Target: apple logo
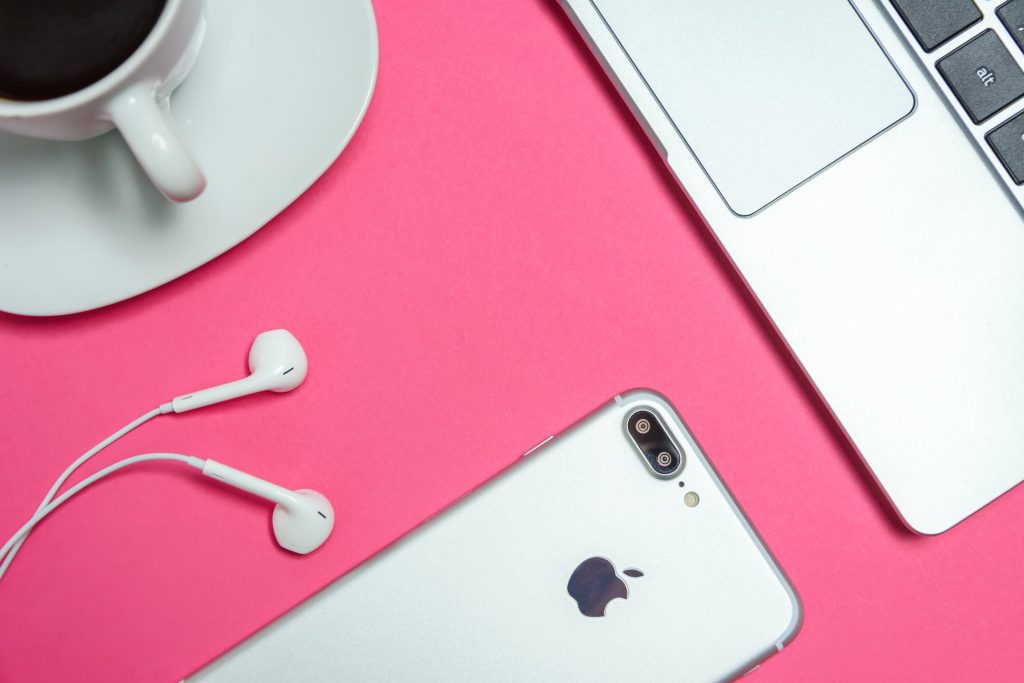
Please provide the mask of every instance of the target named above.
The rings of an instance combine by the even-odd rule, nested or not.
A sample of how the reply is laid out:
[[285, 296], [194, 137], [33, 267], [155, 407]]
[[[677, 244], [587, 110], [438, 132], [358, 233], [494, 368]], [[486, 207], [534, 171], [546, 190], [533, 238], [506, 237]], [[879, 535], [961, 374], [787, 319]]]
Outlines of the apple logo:
[[[601, 557], [591, 557], [577, 566], [570, 577], [567, 588], [569, 594], [575, 601], [581, 613], [589, 617], [603, 617], [608, 603], [617, 598], [627, 599], [628, 593], [626, 583], [617, 576], [615, 569], [610, 561]], [[636, 569], [627, 569], [622, 573], [631, 577], [640, 577], [644, 574]]]

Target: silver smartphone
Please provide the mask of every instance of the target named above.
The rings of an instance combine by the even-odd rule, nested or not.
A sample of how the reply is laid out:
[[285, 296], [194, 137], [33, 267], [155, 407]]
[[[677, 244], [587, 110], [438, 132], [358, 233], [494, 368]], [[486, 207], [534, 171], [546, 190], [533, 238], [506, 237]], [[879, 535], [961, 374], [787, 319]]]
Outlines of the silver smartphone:
[[548, 439], [511, 467], [221, 657], [190, 679], [196, 681], [301, 680], [305, 681], [374, 680], [645, 680], [716, 681], [743, 675], [790, 642], [801, 624], [801, 608], [796, 592], [725, 487], [676, 411], [663, 397], [644, 389], [620, 395], [558, 436]]

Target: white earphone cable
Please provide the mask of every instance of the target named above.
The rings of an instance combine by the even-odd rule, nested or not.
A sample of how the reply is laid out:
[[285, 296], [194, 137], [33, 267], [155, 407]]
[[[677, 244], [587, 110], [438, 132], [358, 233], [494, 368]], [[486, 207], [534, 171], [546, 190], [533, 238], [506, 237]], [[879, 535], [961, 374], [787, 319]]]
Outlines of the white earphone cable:
[[[55, 481], [37, 509], [37, 513], [44, 510], [70, 475], [93, 456], [128, 433], [157, 416], [172, 412], [172, 403], [165, 403], [141, 416], [112, 434], [76, 459]], [[5, 545], [3, 550], [0, 554], [0, 579], [4, 576], [25, 538], [21, 538], [9, 548]]]
[[[39, 522], [74, 495], [95, 482], [127, 466], [145, 461], [160, 460], [179, 461], [201, 470], [205, 461], [199, 458], [171, 453], [153, 453], [129, 457], [119, 461], [97, 472], [71, 487], [65, 492], [39, 509], [0, 549], [0, 555], [7, 554], [23, 541], [26, 536]], [[8, 557], [13, 557], [13, 552], [9, 553]]]

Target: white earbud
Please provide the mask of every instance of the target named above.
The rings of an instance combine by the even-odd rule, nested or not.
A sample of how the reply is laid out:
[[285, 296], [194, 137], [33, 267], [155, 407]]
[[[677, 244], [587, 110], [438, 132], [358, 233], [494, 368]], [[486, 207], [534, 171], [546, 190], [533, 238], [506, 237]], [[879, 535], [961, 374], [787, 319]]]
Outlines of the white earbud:
[[174, 413], [180, 413], [262, 391], [287, 392], [299, 386], [306, 377], [308, 366], [306, 355], [299, 341], [288, 330], [278, 329], [262, 333], [256, 337], [250, 350], [249, 359], [250, 376], [242, 379], [176, 397], [171, 403]]
[[328, 500], [319, 492], [307, 489], [289, 490], [213, 460], [206, 460], [202, 466], [202, 474], [276, 503], [272, 518], [273, 529], [277, 541], [283, 548], [299, 554], [307, 554], [321, 546], [332, 532], [335, 520], [333, 508]]
[[52, 500], [47, 500], [25, 524], [0, 547], [0, 557], [6, 558], [0, 570], [1, 578], [17, 549], [35, 526], [74, 495], [97, 481], [133, 464], [154, 460], [177, 461], [201, 470], [203, 474], [276, 503], [272, 519], [276, 540], [283, 548], [299, 554], [307, 554], [319, 548], [329, 537], [334, 527], [334, 511], [329, 501], [320, 492], [304, 489], [292, 491], [217, 462], [173, 453], [151, 453], [126, 458], [104, 468], [86, 478]]

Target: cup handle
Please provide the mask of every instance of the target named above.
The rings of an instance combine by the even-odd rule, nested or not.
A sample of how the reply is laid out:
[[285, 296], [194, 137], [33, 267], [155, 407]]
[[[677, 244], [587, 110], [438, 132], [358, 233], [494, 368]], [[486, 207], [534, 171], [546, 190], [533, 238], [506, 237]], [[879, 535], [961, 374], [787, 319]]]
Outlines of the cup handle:
[[138, 83], [118, 93], [107, 105], [107, 113], [126, 141], [136, 158], [155, 186], [169, 199], [179, 202], [187, 202], [199, 196], [206, 187], [206, 179], [178, 134], [166, 108], [157, 103], [152, 83]]

